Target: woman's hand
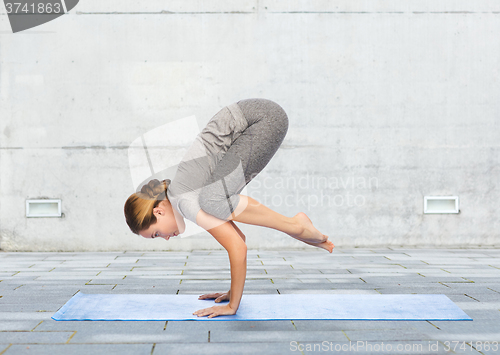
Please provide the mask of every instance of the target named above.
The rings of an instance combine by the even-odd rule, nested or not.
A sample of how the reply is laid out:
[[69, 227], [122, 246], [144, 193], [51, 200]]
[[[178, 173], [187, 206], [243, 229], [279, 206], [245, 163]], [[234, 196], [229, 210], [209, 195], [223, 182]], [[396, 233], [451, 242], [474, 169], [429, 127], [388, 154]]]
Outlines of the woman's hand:
[[236, 314], [236, 310], [232, 309], [228, 304], [220, 306], [214, 306], [207, 308], [199, 310], [193, 313], [193, 315], [197, 315], [198, 317], [203, 316], [208, 316], [208, 318], [212, 318], [221, 315], [232, 315]]
[[229, 301], [230, 299], [230, 291], [226, 292], [228, 293], [218, 293], [206, 294], [199, 296], [198, 300], [209, 299], [215, 299], [215, 302], [218, 303], [222, 301]]

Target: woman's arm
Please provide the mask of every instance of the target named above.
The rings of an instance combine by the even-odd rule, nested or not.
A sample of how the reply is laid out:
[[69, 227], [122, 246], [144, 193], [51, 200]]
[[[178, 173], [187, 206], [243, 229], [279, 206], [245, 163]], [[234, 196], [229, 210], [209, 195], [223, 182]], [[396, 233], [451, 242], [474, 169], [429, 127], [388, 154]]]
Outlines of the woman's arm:
[[201, 210], [197, 213], [196, 223], [206, 230], [225, 248], [228, 253], [231, 271], [231, 280], [230, 299], [229, 304], [221, 306], [215, 306], [197, 311], [192, 314], [200, 316], [208, 316], [211, 318], [220, 315], [230, 315], [235, 314], [239, 306], [243, 292], [246, 277], [247, 259], [247, 247], [243, 239], [230, 221], [223, 221]]

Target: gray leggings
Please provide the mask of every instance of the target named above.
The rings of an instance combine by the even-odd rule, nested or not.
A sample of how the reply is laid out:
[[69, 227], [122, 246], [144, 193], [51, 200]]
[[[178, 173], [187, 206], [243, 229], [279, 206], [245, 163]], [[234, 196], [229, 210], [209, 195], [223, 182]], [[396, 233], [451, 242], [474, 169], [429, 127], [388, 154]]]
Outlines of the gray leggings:
[[[283, 141], [288, 129], [288, 118], [285, 112], [279, 105], [272, 101], [264, 99], [247, 99], [236, 102], [248, 122], [248, 126], [233, 143], [215, 167], [210, 177], [199, 194], [199, 203], [202, 210], [222, 220], [227, 220], [238, 205], [240, 199], [239, 194], [244, 187], [264, 168], [274, 155]], [[243, 170], [244, 178], [232, 178], [240, 163]], [[214, 184], [221, 179], [222, 183]]]

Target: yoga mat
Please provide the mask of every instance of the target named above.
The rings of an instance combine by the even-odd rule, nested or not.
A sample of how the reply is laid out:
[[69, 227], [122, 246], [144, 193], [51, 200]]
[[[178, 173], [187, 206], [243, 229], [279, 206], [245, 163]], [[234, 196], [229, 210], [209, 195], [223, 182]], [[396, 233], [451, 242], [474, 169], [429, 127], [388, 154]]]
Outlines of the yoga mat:
[[79, 292], [51, 317], [55, 320], [100, 320], [146, 321], [157, 320], [167, 321], [184, 320], [214, 321], [299, 320], [473, 320], [445, 295], [441, 294], [283, 294], [243, 295], [236, 316], [220, 316], [209, 319], [205, 317], [198, 317], [192, 314], [197, 310], [217, 305], [227, 304], [227, 302], [216, 303], [212, 300], [198, 300], [198, 295], [131, 294], [84, 294]]

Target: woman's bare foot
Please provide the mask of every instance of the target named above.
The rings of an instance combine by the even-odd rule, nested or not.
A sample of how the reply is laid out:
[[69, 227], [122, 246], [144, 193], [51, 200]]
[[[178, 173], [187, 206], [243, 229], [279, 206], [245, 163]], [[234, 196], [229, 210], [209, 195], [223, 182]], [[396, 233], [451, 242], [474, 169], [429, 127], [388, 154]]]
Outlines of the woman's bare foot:
[[314, 227], [311, 221], [305, 213], [300, 212], [292, 218], [297, 221], [299, 225], [303, 226], [301, 233], [291, 236], [309, 244], [318, 244], [327, 242], [328, 236], [324, 235], [318, 230]]
[[325, 249], [326, 250], [330, 253], [332, 253], [334, 247], [335, 247], [333, 243], [329, 240], [324, 241], [326, 242], [318, 243], [311, 243], [303, 241], [305, 242], [305, 243], [310, 245], [313, 246]]

